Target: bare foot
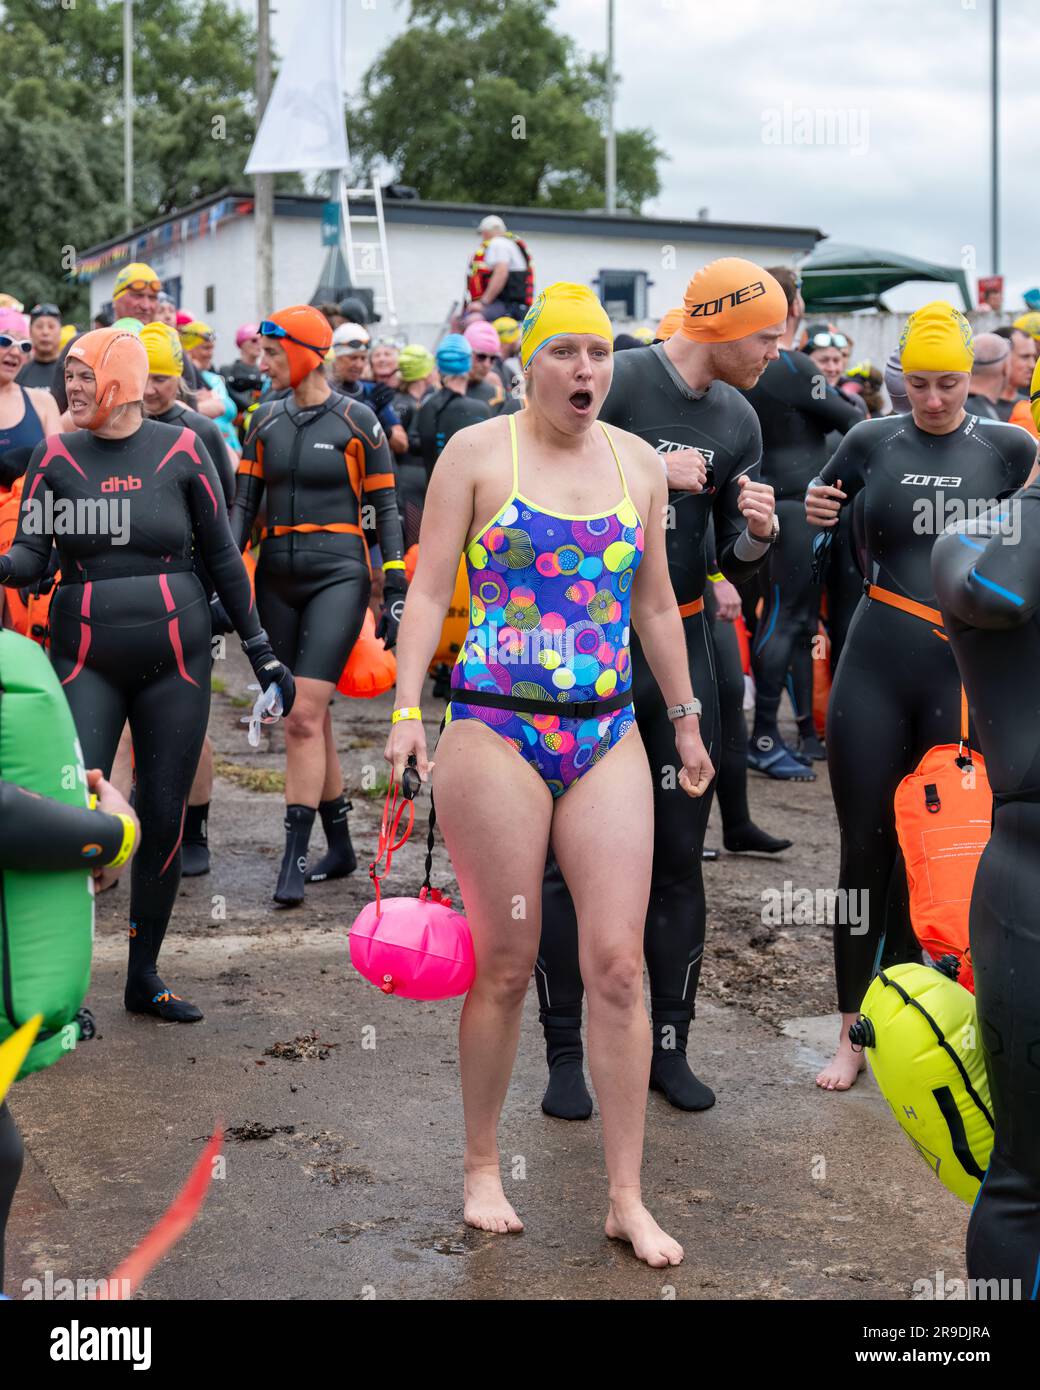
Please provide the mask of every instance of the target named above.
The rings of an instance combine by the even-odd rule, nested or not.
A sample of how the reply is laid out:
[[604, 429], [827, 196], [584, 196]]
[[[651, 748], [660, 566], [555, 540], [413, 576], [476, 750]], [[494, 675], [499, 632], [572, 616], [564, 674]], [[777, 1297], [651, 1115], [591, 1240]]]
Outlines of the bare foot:
[[494, 1233], [514, 1233], [522, 1231], [524, 1227], [504, 1193], [497, 1164], [466, 1169], [464, 1177], [464, 1220], [466, 1224], [476, 1229]]
[[685, 1258], [682, 1246], [663, 1231], [639, 1198], [629, 1199], [611, 1199], [604, 1230], [608, 1237], [630, 1243], [637, 1258], [656, 1268], [679, 1264]]
[[864, 1053], [854, 1051], [844, 1030], [836, 1052], [829, 1064], [816, 1076], [816, 1086], [828, 1090], [845, 1091], [851, 1088], [866, 1064]]

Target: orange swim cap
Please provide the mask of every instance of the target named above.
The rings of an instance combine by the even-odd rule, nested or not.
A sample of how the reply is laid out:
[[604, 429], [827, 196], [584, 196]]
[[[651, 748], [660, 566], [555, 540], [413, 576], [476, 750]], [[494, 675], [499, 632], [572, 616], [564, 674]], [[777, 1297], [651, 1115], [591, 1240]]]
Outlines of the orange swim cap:
[[146, 348], [137, 335], [123, 329], [110, 327], [91, 331], [81, 336], [70, 345], [67, 358], [80, 360], [94, 372], [96, 384], [96, 408], [86, 427], [91, 430], [99, 429], [117, 407], [142, 400], [149, 373], [149, 362]]
[[655, 337], [660, 340], [667, 340], [680, 328], [683, 320], [684, 310], [681, 306], [668, 310], [661, 319], [655, 331]]
[[[333, 330], [325, 316], [312, 305], [293, 305], [272, 314], [259, 325], [260, 336], [272, 337], [285, 351], [290, 367], [290, 383], [295, 388], [311, 372], [322, 365], [333, 341]], [[270, 324], [280, 329], [281, 333], [270, 333]]]
[[786, 322], [788, 311], [787, 299], [782, 286], [768, 271], [750, 261], [734, 257], [719, 258], [702, 268], [690, 280], [685, 293], [682, 321], [678, 331], [689, 340], [705, 343], [728, 343]]

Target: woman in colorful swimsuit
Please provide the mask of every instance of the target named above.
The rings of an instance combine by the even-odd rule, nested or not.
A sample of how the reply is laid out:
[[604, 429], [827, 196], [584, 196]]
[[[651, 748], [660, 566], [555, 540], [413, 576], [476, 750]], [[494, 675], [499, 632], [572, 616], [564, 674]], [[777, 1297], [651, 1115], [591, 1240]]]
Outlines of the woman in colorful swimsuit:
[[631, 705], [630, 620], [677, 727], [674, 776], [690, 796], [703, 796], [714, 773], [702, 740], [665, 548], [667, 481], [655, 451], [635, 435], [600, 425], [597, 416], [612, 379], [612, 332], [602, 305], [586, 287], [560, 283], [541, 294], [524, 320], [522, 349], [528, 407], [522, 413], [478, 424], [454, 436], [440, 458], [427, 491], [418, 564], [399, 638], [397, 704], [386, 754], [398, 779], [412, 752], [425, 781], [429, 764], [418, 700], [464, 552], [470, 578], [470, 628], [453, 674], [449, 716], [437, 753], [436, 809], [473, 930], [478, 969], [461, 1017], [460, 1056], [466, 1131], [464, 1220], [473, 1227], [501, 1233], [523, 1229], [500, 1179], [496, 1128], [515, 1059], [523, 1003], [538, 950], [542, 875], [550, 842], [572, 893], [578, 916], [582, 973], [588, 993], [590, 1066], [601, 1109], [609, 1189], [606, 1235], [630, 1242], [637, 1257], [658, 1268], [681, 1261], [683, 1248], [660, 1228], [641, 1201], [640, 1173], [651, 1042], [642, 989], [642, 938], [649, 891], [653, 838], [652, 783]]

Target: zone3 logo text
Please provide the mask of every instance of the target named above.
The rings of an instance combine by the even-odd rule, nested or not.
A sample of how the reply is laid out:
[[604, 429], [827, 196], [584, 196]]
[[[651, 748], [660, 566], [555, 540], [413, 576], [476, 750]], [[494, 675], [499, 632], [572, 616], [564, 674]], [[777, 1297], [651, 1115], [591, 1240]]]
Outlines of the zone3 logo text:
[[962, 477], [925, 475], [906, 473], [902, 479], [902, 485], [945, 487], [959, 487], [962, 483]]

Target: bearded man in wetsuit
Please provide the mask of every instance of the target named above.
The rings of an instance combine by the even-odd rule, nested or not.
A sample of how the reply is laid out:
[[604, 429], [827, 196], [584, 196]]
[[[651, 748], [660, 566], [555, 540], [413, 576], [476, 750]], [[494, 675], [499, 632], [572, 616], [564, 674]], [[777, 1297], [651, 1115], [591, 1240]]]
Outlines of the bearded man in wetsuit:
[[[758, 480], [762, 438], [756, 415], [739, 391], [751, 388], [777, 354], [788, 314], [783, 288], [762, 267], [738, 258], [723, 258], [699, 270], [687, 286], [681, 328], [666, 342], [618, 354], [611, 389], [599, 418], [635, 433], [655, 447], [669, 480], [669, 504], [664, 519], [670, 575], [683, 622], [693, 687], [701, 700], [700, 732], [713, 763], [718, 764], [719, 718], [711, 636], [703, 609], [707, 576], [706, 533], [714, 520], [718, 569], [736, 585], [745, 582], [766, 559], [777, 534], [772, 488]], [[677, 784], [674, 766], [674, 733], [665, 704], [651, 678], [636, 635], [631, 637], [635, 715], [654, 775], [654, 860], [643, 946], [650, 977], [653, 1049], [650, 1085], [678, 1109], [699, 1110], [714, 1104], [714, 1094], [690, 1069], [685, 1052], [704, 948], [705, 908], [701, 858], [712, 793], [691, 801]], [[558, 866], [550, 856], [543, 885], [542, 934], [536, 974], [551, 1077], [542, 1109], [560, 1118], [588, 1118], [592, 1105], [582, 1074], [581, 1014], [582, 992], [574, 908]]]

